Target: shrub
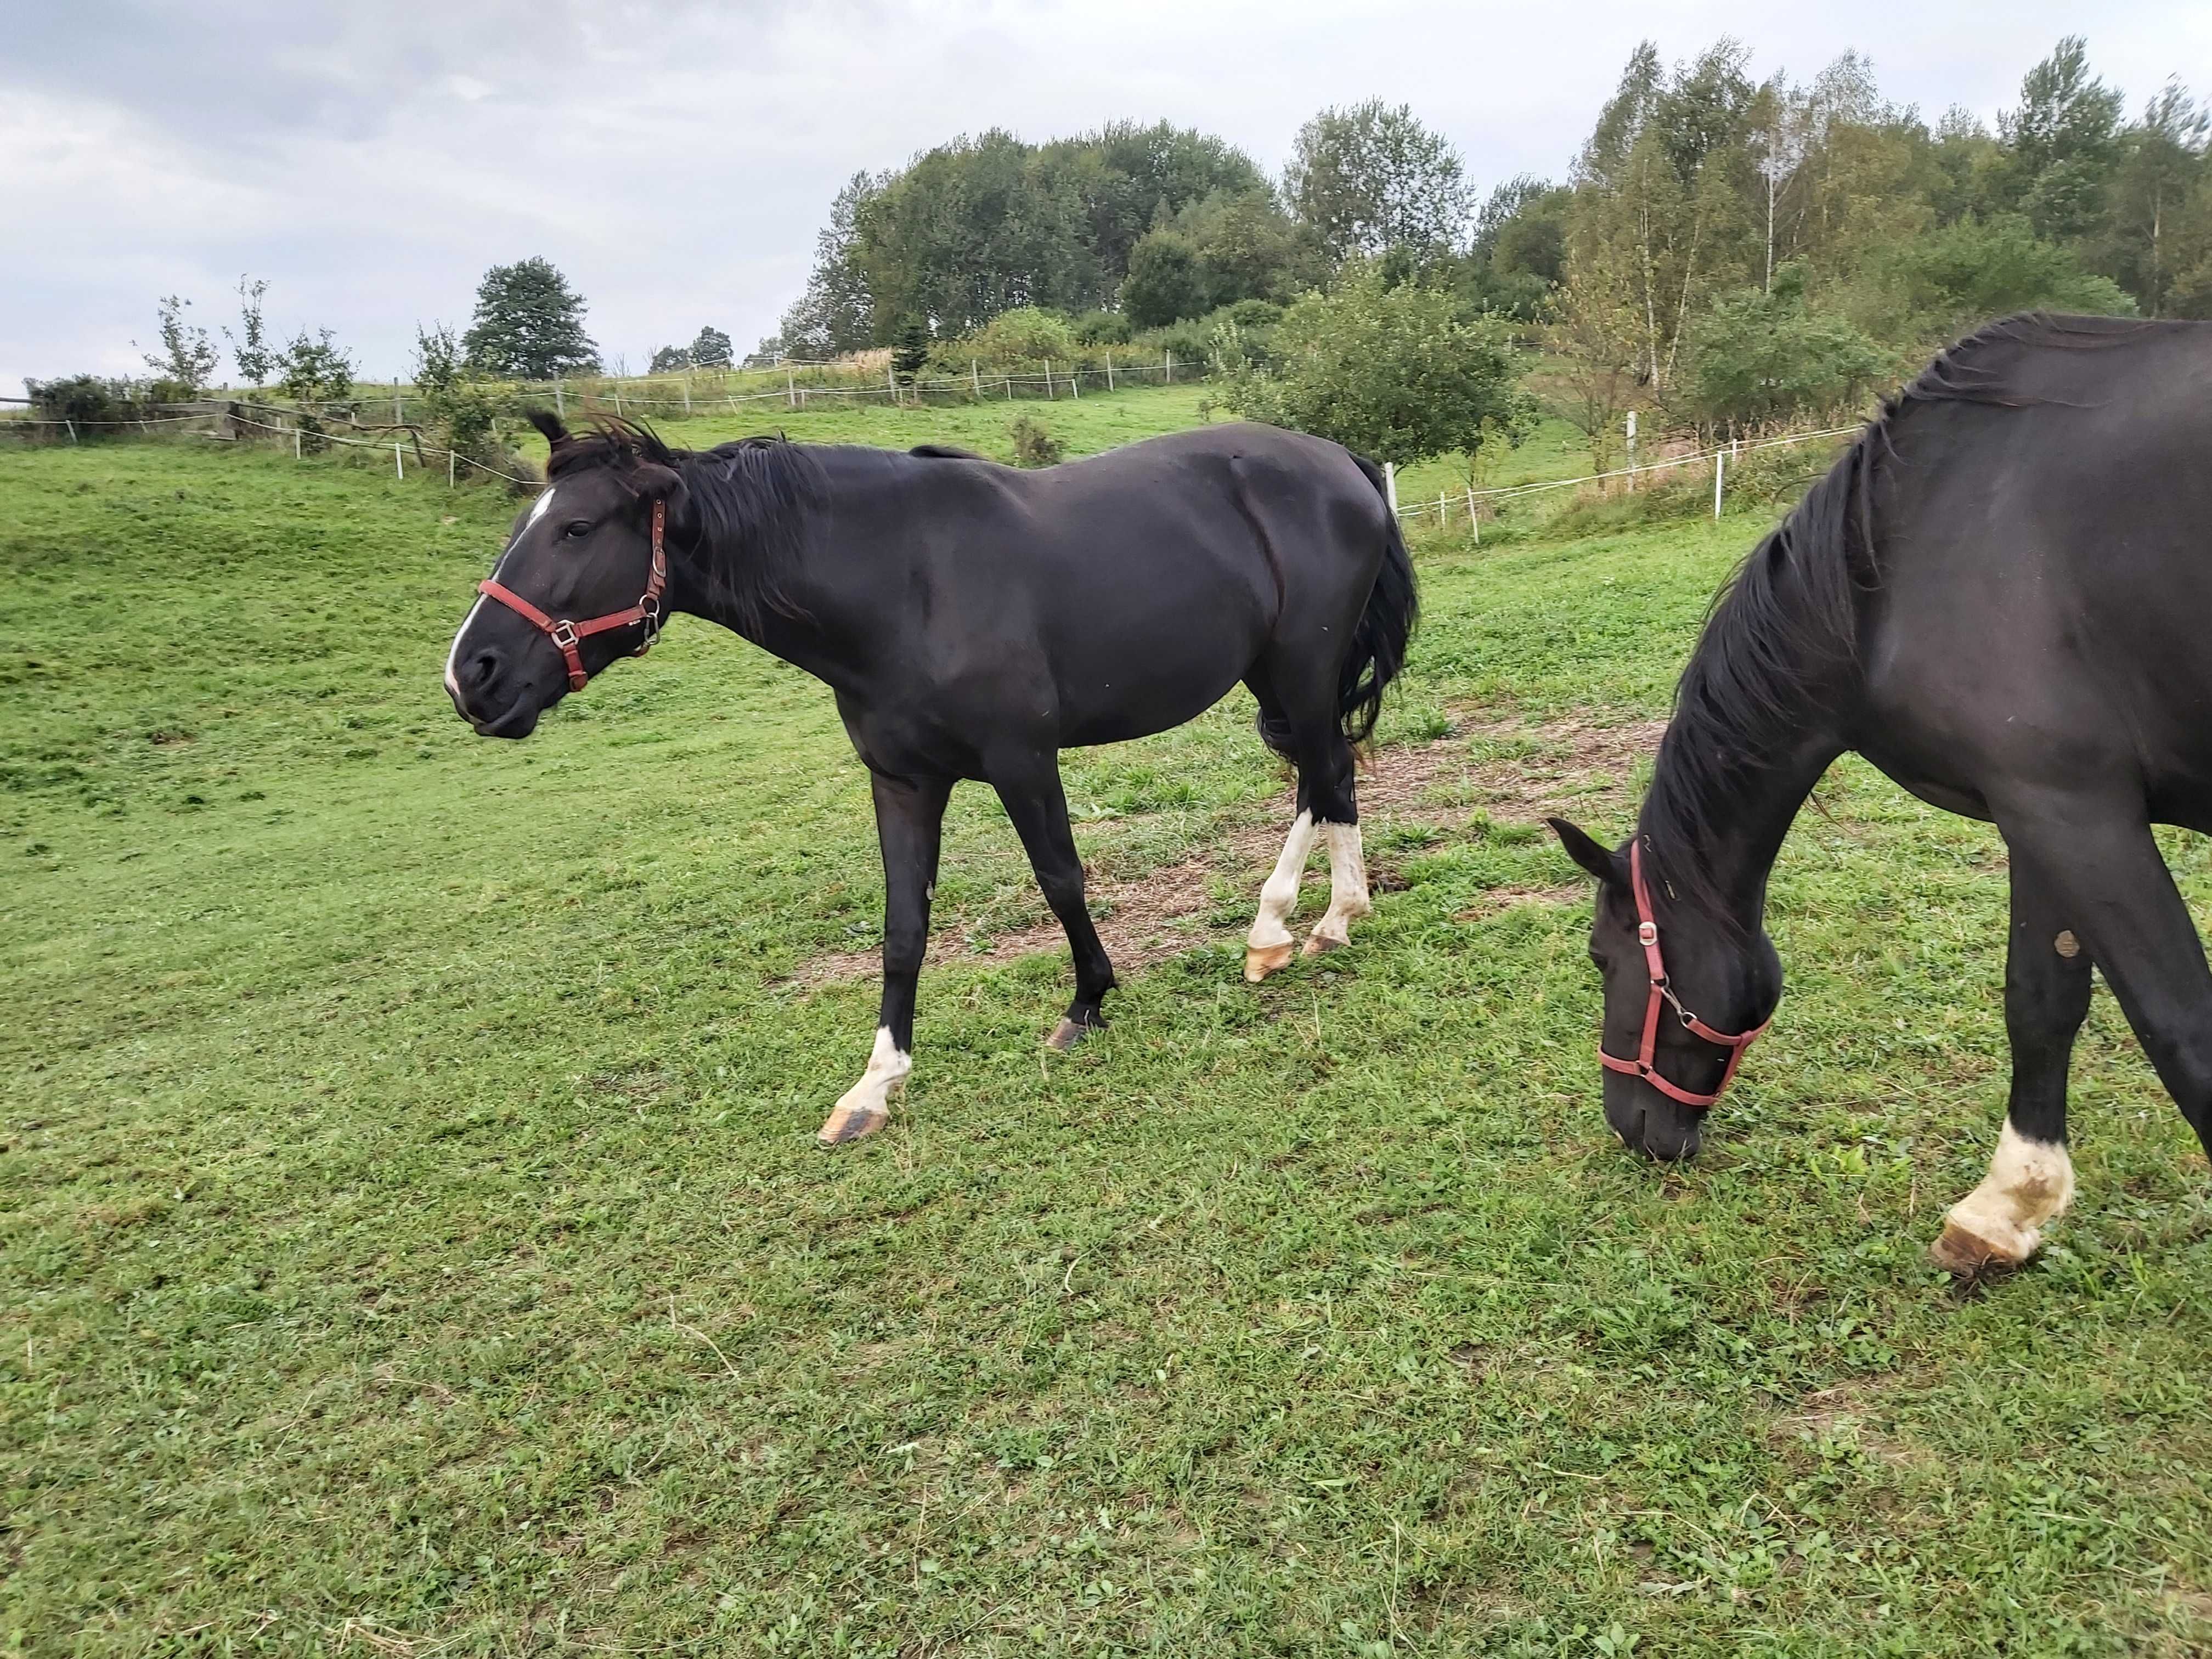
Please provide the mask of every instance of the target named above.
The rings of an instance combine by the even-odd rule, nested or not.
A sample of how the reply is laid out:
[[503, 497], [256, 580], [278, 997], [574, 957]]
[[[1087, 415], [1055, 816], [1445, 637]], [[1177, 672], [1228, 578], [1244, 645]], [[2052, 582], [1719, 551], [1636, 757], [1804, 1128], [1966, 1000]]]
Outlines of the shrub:
[[1082, 313], [1073, 320], [1073, 332], [1079, 344], [1091, 347], [1111, 346], [1127, 344], [1132, 337], [1132, 328], [1128, 319], [1121, 313], [1095, 310]]
[[1018, 307], [1001, 313], [974, 333], [939, 343], [931, 352], [931, 361], [946, 374], [965, 374], [971, 359], [987, 368], [1003, 372], [1032, 370], [1047, 360], [1064, 366], [1074, 362], [1083, 355], [1069, 318], [1059, 313], [1036, 307]]
[[112, 424], [149, 418], [161, 412], [161, 404], [180, 397], [185, 389], [165, 381], [139, 381], [86, 374], [45, 381], [26, 380], [26, 389], [37, 419], [72, 422], [87, 436]]
[[1163, 327], [1148, 330], [1133, 336], [1131, 345], [1138, 357], [1157, 363], [1170, 350], [1179, 368], [1186, 366], [1196, 371], [1210, 360], [1214, 325], [1206, 319], [1189, 319]]
[[1516, 383], [1519, 367], [1504, 325], [1493, 321], [1464, 321], [1449, 294], [1416, 286], [1386, 287], [1376, 266], [1353, 267], [1333, 294], [1311, 294], [1288, 308], [1275, 331], [1273, 366], [1250, 360], [1224, 362], [1222, 402], [1244, 416], [1328, 437], [1352, 449], [1402, 465], [1457, 449], [1474, 459], [1486, 443], [1518, 444], [1533, 424], [1533, 404]]
[[1042, 423], [1024, 413], [1011, 422], [1009, 429], [1018, 465], [1028, 468], [1042, 468], [1056, 465], [1063, 459], [1064, 447]]
[[501, 440], [497, 424], [497, 403], [488, 387], [468, 378], [463, 350], [453, 331], [442, 325], [424, 331], [418, 325], [415, 380], [422, 402], [428, 406], [439, 445], [480, 465], [520, 477], [519, 457]]
[[1742, 289], [1717, 300], [1691, 330], [1690, 397], [1695, 418], [1715, 426], [1729, 422], [1755, 426], [1843, 410], [1856, 404], [1868, 388], [1893, 368], [1887, 356], [1860, 329], [1842, 316], [1811, 313], [1796, 295], [1796, 285], [1777, 282], [1775, 292]]

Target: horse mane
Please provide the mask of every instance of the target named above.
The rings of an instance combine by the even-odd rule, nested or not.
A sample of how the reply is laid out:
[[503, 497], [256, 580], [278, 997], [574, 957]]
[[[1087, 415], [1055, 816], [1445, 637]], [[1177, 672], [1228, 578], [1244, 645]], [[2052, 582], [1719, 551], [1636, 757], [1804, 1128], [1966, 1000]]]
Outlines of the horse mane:
[[644, 422], [611, 416], [594, 416], [586, 429], [554, 441], [547, 469], [549, 482], [586, 468], [607, 466], [628, 472], [647, 464], [670, 468], [682, 479], [694, 544], [690, 560], [711, 596], [729, 609], [742, 632], [757, 636], [769, 615], [803, 617], [790, 586], [806, 550], [811, 512], [826, 489], [819, 466], [803, 447], [778, 435], [757, 435], [726, 442], [705, 452], [674, 448]]
[[1656, 902], [1685, 902], [1725, 927], [1735, 927], [1704, 854], [1726, 826], [1744, 781], [1781, 758], [1802, 732], [1808, 708], [1835, 706], [1856, 689], [1862, 671], [1857, 623], [1860, 595], [1881, 580], [1872, 500], [1879, 471], [1893, 454], [1896, 422], [1919, 404], [1970, 404], [2013, 409], [2058, 401], [2029, 391], [2022, 369], [2031, 351], [2099, 349], [2123, 343], [2160, 325], [2133, 319], [2024, 313], [1989, 323], [1941, 352], [1911, 381], [1886, 400], [1839, 459], [1724, 581], [1709, 608], [1698, 645], [1682, 674], [1638, 823]]

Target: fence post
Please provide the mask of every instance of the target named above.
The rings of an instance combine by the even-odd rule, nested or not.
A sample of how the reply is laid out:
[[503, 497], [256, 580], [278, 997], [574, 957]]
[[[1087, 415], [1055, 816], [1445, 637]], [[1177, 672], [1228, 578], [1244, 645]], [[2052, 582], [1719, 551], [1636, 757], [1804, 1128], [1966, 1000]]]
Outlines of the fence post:
[[449, 490], [455, 487], [456, 478], [456, 454], [449, 449], [447, 453], [448, 456], [448, 485]]
[[1079, 362], [1078, 366], [1071, 371], [1070, 380], [1072, 396], [1079, 402], [1081, 370]]
[[981, 390], [979, 365], [976, 360], [971, 358], [971, 383], [975, 397], [979, 402], [982, 396]]
[[611, 386], [612, 395], [618, 420], [622, 416], [622, 403], [618, 381]]
[[896, 372], [894, 364], [887, 362], [886, 372], [887, 384], [892, 394], [895, 405], [902, 402], [896, 378]]
[[70, 441], [72, 445], [76, 445], [78, 441], [74, 425], [73, 419], [65, 417], [64, 424], [67, 428]]
[[1051, 361], [1044, 360], [1044, 375], [1048, 400], [1053, 400], [1053, 379]]
[[1165, 351], [1164, 368], [1164, 382], [1171, 385], [1174, 364], [1171, 349]]
[[1480, 544], [1480, 526], [1474, 492], [1470, 483], [1467, 491], [1467, 504], [1468, 516], [1475, 544]]
[[1114, 368], [1112, 362], [1110, 349], [1107, 349], [1104, 354], [1106, 376], [1109, 392], [1115, 389]]
[[394, 443], [395, 472], [397, 477], [403, 481], [404, 477], [402, 446], [398, 443]]
[[794, 372], [787, 362], [787, 388], [788, 406], [795, 410], [799, 405], [795, 386]]
[[302, 459], [302, 448], [301, 429], [296, 424], [294, 428], [295, 461]]
[[556, 397], [556, 416], [565, 420], [565, 404], [562, 385], [560, 378], [556, 376], [553, 382]]
[[1715, 520], [1718, 521], [1722, 514], [1723, 483], [1726, 456], [1726, 451], [1717, 451], [1715, 456], [1715, 471], [1713, 514]]
[[1395, 517], [1398, 511], [1398, 498], [1395, 472], [1395, 463], [1385, 461], [1384, 465], [1386, 501], [1390, 511]]
[[1443, 528], [1448, 524], [1447, 514], [1447, 496], [1446, 492], [1440, 490], [1438, 501], [1439, 530]]
[[690, 378], [688, 371], [684, 376], [682, 381], [683, 406], [687, 418], [691, 415], [691, 396]]
[[404, 404], [400, 390], [400, 383], [395, 380], [393, 386], [394, 425], [404, 425]]
[[1632, 493], [1636, 483], [1636, 462], [1638, 418], [1637, 411], [1631, 410], [1626, 415], [1626, 457], [1627, 464], [1626, 489]]

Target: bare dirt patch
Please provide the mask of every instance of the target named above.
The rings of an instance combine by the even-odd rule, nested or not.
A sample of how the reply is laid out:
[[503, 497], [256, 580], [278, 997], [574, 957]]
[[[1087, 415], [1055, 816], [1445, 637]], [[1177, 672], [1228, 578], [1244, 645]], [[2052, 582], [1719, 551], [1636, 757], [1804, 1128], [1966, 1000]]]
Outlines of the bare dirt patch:
[[1863, 1384], [1847, 1383], [1808, 1394], [1798, 1403], [1798, 1409], [1774, 1420], [1773, 1432], [1778, 1439], [1825, 1441], [1854, 1444], [1873, 1461], [1897, 1468], [1911, 1468], [1928, 1462], [1927, 1454], [1895, 1434], [1876, 1427], [1875, 1419], [1885, 1416], [1871, 1390]]
[[[1404, 886], [1403, 879], [1373, 852], [1380, 835], [1411, 824], [1444, 832], [1441, 845], [1479, 820], [1528, 823], [1551, 813], [1596, 816], [1601, 823], [1626, 816], [1628, 784], [1638, 763], [1654, 752], [1665, 722], [1653, 720], [1606, 726], [1583, 716], [1537, 723], [1468, 717], [1456, 721], [1449, 735], [1431, 741], [1386, 746], [1364, 757], [1358, 786], [1363, 825], [1369, 829], [1370, 885], [1380, 892]], [[1089, 872], [1087, 890], [1102, 942], [1122, 975], [1187, 950], [1237, 939], [1295, 811], [1295, 791], [1287, 780], [1279, 796], [1228, 817], [1208, 843], [1177, 860], [1123, 878]], [[1066, 937], [1039, 902], [1031, 921], [985, 933], [957, 915], [936, 918], [928, 964], [1005, 961], [1036, 953], [1065, 953]], [[879, 952], [872, 948], [815, 957], [792, 976], [799, 984], [816, 984], [870, 977], [879, 971]], [[1580, 896], [1578, 887], [1499, 888], [1459, 919], [1479, 921], [1521, 903], [1565, 903]], [[1309, 868], [1307, 885], [1326, 888], [1326, 872]], [[1217, 895], [1224, 888], [1250, 902], [1236, 908]]]

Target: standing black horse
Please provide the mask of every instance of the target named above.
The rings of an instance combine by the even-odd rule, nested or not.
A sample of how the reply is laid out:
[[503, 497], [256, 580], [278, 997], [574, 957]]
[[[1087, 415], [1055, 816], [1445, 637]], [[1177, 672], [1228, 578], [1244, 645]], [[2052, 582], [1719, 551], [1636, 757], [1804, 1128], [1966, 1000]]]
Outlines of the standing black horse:
[[1317, 833], [1331, 853], [1332, 899], [1305, 949], [1334, 949], [1370, 907], [1357, 817], [1352, 744], [1371, 732], [1384, 688], [1400, 669], [1418, 606], [1413, 568], [1376, 467], [1331, 442], [1253, 424], [1206, 427], [1038, 472], [1017, 471], [957, 451], [927, 447], [908, 453], [752, 438], [703, 453], [673, 451], [635, 424], [607, 421], [579, 435], [545, 415], [533, 417], [551, 444], [548, 487], [520, 522], [452, 646], [445, 680], [457, 710], [484, 736], [526, 737], [544, 709], [620, 655], [644, 650], [672, 609], [713, 619], [828, 683], [871, 781], [887, 887], [881, 1015], [871, 1061], [818, 1132], [829, 1145], [878, 1129], [911, 1066], [912, 1026], [946, 799], [957, 780], [988, 781], [1000, 796], [1073, 951], [1076, 995], [1048, 1042], [1065, 1048], [1098, 1024], [1114, 974], [1088, 913], [1057, 762], [1060, 750], [1142, 737], [1194, 719], [1243, 680], [1258, 700], [1260, 735], [1298, 769], [1297, 814], [1248, 939], [1247, 976], [1256, 981], [1289, 961], [1300, 878]]
[[1697, 1150], [1704, 1112], [1781, 996], [1780, 963], [1761, 927], [1767, 875], [1797, 809], [1832, 760], [1852, 749], [1923, 800], [1996, 825], [2010, 849], [2011, 919], [2004, 1003], [2014, 1066], [2006, 1123], [1986, 1180], [1950, 1211], [1935, 1255], [1955, 1272], [2024, 1261], [2074, 1191], [2065, 1123], [2069, 1054], [2099, 967], [2185, 1119], [2212, 1149], [2212, 970], [2150, 830], [2154, 822], [2212, 830], [2212, 325], [2023, 315], [1988, 326], [1942, 355], [1901, 393], [1747, 561], [1715, 607], [1684, 676], [1635, 836], [1617, 852], [1554, 819], [1567, 851], [1600, 881], [1591, 949], [1604, 977], [1604, 1110], [1624, 1142], [1668, 1160]]

